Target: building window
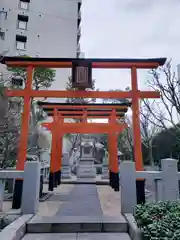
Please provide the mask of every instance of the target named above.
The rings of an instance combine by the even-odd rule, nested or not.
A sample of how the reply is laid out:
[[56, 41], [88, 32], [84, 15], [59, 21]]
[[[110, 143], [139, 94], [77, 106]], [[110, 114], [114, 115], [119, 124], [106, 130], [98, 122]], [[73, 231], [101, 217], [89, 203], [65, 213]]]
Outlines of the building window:
[[0, 38], [1, 40], [5, 40], [5, 32], [0, 30]]
[[4, 20], [8, 19], [7, 18], [7, 11], [4, 10], [4, 7], [3, 10], [0, 11], [0, 17]]
[[16, 35], [16, 49], [19, 50], [26, 50], [27, 38], [26, 36]]
[[28, 10], [29, 8], [29, 4], [30, 0], [20, 0], [20, 1], [19, 5], [21, 9]]
[[27, 29], [28, 17], [29, 16], [19, 15], [18, 16], [18, 27], [19, 29], [23, 29], [26, 30]]

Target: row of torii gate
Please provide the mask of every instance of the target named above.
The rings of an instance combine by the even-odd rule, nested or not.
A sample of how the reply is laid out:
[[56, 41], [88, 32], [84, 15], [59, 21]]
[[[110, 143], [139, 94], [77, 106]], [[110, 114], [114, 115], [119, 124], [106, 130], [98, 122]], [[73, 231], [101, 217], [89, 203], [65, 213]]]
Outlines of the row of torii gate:
[[[136, 170], [143, 170], [143, 165], [141, 139], [139, 112], [139, 99], [148, 98], [159, 98], [161, 93], [153, 91], [142, 91], [138, 90], [137, 69], [148, 69], [157, 68], [165, 64], [166, 58], [144, 59], [81, 59], [59, 58], [37, 58], [15, 57], [4, 57], [0, 62], [11, 67], [23, 67], [27, 68], [27, 81], [24, 89], [16, 90], [7, 89], [6, 94], [10, 97], [24, 97], [24, 104], [22, 117], [21, 132], [17, 162], [16, 167], [17, 170], [24, 170], [24, 164], [26, 160], [27, 152], [28, 134], [29, 120], [31, 108], [31, 102], [33, 98], [43, 97], [44, 98], [99, 98], [103, 99], [124, 98], [132, 99], [132, 117], [133, 133], [134, 155]], [[39, 103], [47, 113], [53, 117], [53, 123], [44, 123], [43, 126], [49, 129], [52, 133], [52, 146], [50, 168], [50, 180], [49, 189], [52, 190], [58, 184], [60, 184], [62, 149], [62, 138], [65, 133], [107, 133], [109, 137], [109, 157], [110, 184], [115, 190], [119, 190], [119, 171], [117, 155], [117, 137], [127, 126], [125, 122], [120, 122], [116, 120], [123, 119], [125, 113], [130, 105], [124, 104], [115, 105], [113, 104], [93, 104], [89, 105], [79, 104], [64, 104], [41, 102]], [[75, 91], [57, 90], [36, 90], [32, 89], [33, 73], [33, 69], [38, 67], [47, 68], [72, 68], [73, 86], [79, 89]], [[131, 69], [131, 91], [86, 91], [86, 88], [91, 87], [92, 81], [92, 68], [113, 69]], [[19, 208], [21, 204], [22, 185], [23, 179], [16, 179], [15, 184], [13, 200], [13, 208]], [[108, 118], [108, 123], [95, 123], [87, 122], [88, 118]], [[144, 189], [142, 189], [142, 178], [137, 181], [137, 194], [139, 189], [140, 195], [144, 195]], [[66, 118], [80, 119], [80, 122], [65, 122]]]

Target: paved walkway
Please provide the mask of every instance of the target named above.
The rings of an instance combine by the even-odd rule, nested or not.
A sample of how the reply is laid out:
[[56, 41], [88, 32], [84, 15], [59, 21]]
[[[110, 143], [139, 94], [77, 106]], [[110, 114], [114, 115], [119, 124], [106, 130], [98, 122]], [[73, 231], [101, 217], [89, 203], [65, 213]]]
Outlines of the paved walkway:
[[61, 216], [102, 216], [103, 212], [102, 214], [101, 206], [97, 190], [96, 185], [75, 185], [74, 187], [69, 194], [66, 200], [61, 206], [59, 210], [56, 214], [56, 215]]
[[[37, 215], [40, 216], [54, 216], [61, 209], [63, 205], [68, 199], [68, 195], [71, 191], [76, 185], [71, 184], [65, 185], [61, 184], [57, 189], [56, 188], [53, 194], [47, 201], [39, 203], [39, 210]], [[104, 215], [109, 216], [119, 216], [119, 215], [121, 211], [120, 205], [121, 207], [120, 200], [120, 194], [119, 192], [115, 192], [108, 186], [96, 186], [102, 210]], [[8, 213], [6, 212], [12, 211], [11, 209], [12, 203], [10, 202], [4, 202], [3, 205], [3, 213], [0, 213], [0, 214], [4, 215]], [[46, 183], [44, 186], [44, 191], [47, 192], [48, 190], [48, 186]], [[90, 185], [86, 185], [87, 189]]]
[[[120, 194], [113, 191], [109, 190], [110, 188], [106, 186], [100, 187], [98, 189], [96, 185], [85, 185], [76, 185], [69, 187], [66, 192], [61, 193], [61, 194], [57, 192], [48, 200], [46, 204], [51, 203], [51, 204], [61, 202], [55, 214], [53, 215], [57, 218], [58, 217], [62, 218], [67, 217], [88, 217], [86, 216], [94, 217], [103, 218], [105, 207], [110, 211], [105, 211], [106, 215], [113, 209], [117, 210], [112, 212], [118, 216], [120, 215], [120, 207], [119, 209], [120, 203], [118, 197]], [[24, 240], [83, 240], [130, 240], [130, 239], [127, 233], [52, 233], [46, 234], [48, 233], [41, 234], [31, 233], [33, 234], [28, 233], [23, 239]], [[111, 204], [111, 198], [114, 199]]]
[[129, 234], [121, 233], [77, 233], [61, 234], [57, 234], [53, 233], [55, 234], [28, 234], [22, 239], [25, 240], [131, 240], [128, 235]]

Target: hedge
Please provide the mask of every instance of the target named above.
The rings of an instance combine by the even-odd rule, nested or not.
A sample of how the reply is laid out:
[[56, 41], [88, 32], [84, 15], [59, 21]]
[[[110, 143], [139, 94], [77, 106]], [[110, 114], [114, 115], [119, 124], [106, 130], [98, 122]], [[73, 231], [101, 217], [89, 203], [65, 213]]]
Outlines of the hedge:
[[138, 227], [142, 230], [144, 238], [142, 239], [147, 240], [180, 240], [180, 201], [175, 201], [173, 202], [159, 202], [155, 204], [151, 204], [137, 205], [135, 210], [135, 214], [134, 214]]

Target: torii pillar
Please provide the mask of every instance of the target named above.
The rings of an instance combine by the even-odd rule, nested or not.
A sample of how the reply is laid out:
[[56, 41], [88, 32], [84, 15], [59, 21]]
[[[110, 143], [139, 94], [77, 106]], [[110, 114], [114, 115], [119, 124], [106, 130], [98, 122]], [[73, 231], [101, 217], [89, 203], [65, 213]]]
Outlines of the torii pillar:
[[[113, 132], [108, 135], [108, 143], [109, 161], [109, 183], [112, 188], [116, 191], [119, 191], [119, 170], [118, 157], [117, 138], [118, 134], [117, 132]], [[112, 110], [112, 114], [110, 117], [109, 122], [113, 124], [117, 123], [116, 122], [116, 113], [115, 109]]]
[[61, 133], [60, 134], [59, 122], [60, 122], [58, 118], [56, 112], [55, 112], [52, 123], [43, 123], [42, 125], [52, 132], [52, 138], [51, 157], [50, 164], [49, 183], [49, 191], [53, 191], [55, 186], [56, 188], [58, 184], [59, 186], [61, 182], [61, 175], [62, 157], [62, 143], [63, 137]]

